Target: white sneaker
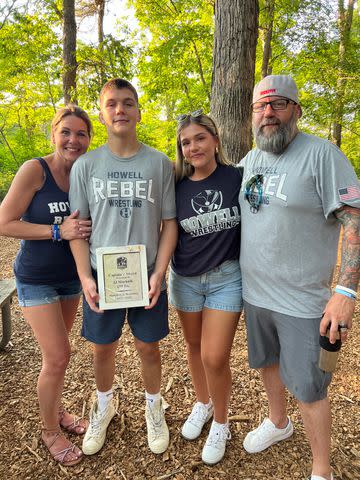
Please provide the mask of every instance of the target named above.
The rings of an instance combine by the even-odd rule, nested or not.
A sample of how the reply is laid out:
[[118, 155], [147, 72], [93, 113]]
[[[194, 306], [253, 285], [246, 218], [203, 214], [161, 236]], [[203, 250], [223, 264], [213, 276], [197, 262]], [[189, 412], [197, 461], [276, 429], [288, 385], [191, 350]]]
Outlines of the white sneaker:
[[202, 451], [202, 461], [206, 464], [210, 465], [214, 465], [220, 461], [221, 461], [225, 453], [226, 445], [227, 440], [231, 440], [231, 434], [227, 424], [223, 425], [224, 426], [214, 428], [214, 424], [213, 422], [207, 439]]
[[278, 442], [286, 439], [290, 437], [293, 433], [293, 426], [289, 417], [288, 419], [288, 423], [286, 427], [282, 429], [277, 428], [270, 420], [269, 418], [265, 418], [261, 425], [254, 430], [248, 433], [245, 438], [243, 444], [245, 450], [249, 453], [257, 453], [262, 451], [266, 449], [272, 445]]
[[106, 437], [107, 428], [116, 412], [114, 400], [111, 400], [104, 411], [100, 412], [98, 409], [98, 404], [96, 400], [91, 409], [89, 426], [83, 439], [82, 448], [83, 453], [87, 455], [92, 455], [98, 452], [103, 447]]
[[151, 451], [156, 454], [160, 454], [164, 452], [168, 448], [169, 442], [169, 431], [166, 422], [165, 418], [165, 414], [163, 404], [163, 400], [159, 399], [150, 407], [146, 401], [145, 414], [147, 428], [147, 432], [148, 444]]
[[200, 435], [203, 428], [205, 424], [209, 421], [213, 414], [213, 406], [211, 402], [208, 406], [200, 402], [196, 402], [193, 408], [191, 413], [185, 422], [181, 430], [181, 434], [185, 439], [190, 440], [194, 440]]

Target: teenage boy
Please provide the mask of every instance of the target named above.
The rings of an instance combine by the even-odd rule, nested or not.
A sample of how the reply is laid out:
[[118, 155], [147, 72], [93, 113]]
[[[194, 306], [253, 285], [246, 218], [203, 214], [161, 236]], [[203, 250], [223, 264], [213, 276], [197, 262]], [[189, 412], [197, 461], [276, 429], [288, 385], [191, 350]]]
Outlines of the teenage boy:
[[[76, 263], [84, 294], [84, 313], [82, 335], [93, 344], [94, 369], [97, 388], [97, 398], [91, 409], [89, 427], [84, 438], [82, 448], [85, 454], [90, 455], [100, 451], [105, 441], [107, 428], [115, 413], [115, 408], [112, 389], [115, 370], [115, 355], [126, 314], [140, 359], [146, 399], [145, 413], [149, 447], [153, 453], [160, 454], [167, 449], [169, 442], [169, 432], [166, 424], [162, 399], [160, 394], [161, 376], [161, 360], [158, 342], [168, 334], [168, 308], [165, 279], [165, 273], [177, 240], [177, 233], [173, 168], [168, 158], [162, 153], [141, 143], [137, 138], [136, 127], [141, 118], [136, 89], [128, 81], [121, 79], [112, 79], [105, 84], [100, 93], [100, 122], [106, 126], [108, 140], [106, 144], [82, 156], [77, 162], [71, 176], [70, 199], [72, 210], [79, 209], [81, 218], [91, 217], [93, 226], [90, 242], [81, 239], [70, 244]], [[146, 249], [149, 283], [150, 306], [100, 311], [98, 307], [99, 296], [97, 286], [96, 261], [96, 248], [101, 247], [130, 245], [144, 244]]]

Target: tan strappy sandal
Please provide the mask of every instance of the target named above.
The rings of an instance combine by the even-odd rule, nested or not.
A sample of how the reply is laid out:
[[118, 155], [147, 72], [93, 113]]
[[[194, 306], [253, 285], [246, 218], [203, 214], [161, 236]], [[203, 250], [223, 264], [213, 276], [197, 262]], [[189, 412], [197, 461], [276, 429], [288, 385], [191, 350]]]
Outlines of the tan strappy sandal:
[[[58, 462], [64, 466], [72, 466], [78, 464], [83, 458], [83, 453], [79, 448], [80, 454], [76, 454], [75, 449], [78, 447], [68, 440], [68, 447], [66, 447], [61, 450], [56, 451], [55, 446], [57, 440], [61, 437], [65, 437], [59, 427], [54, 429], [50, 429], [42, 428], [42, 432], [51, 433], [51, 435], [45, 439], [42, 435], [42, 439], [50, 454], [53, 459]], [[69, 454], [72, 453], [78, 458], [73, 459], [69, 459]]]
[[[66, 411], [64, 407], [60, 405], [59, 412], [59, 423], [62, 428], [70, 433], [75, 433], [73, 434], [81, 435], [85, 433], [88, 427], [89, 423], [87, 420], [82, 417], [78, 417]], [[68, 423], [64, 423], [64, 419], [66, 412], [73, 418], [72, 422]]]

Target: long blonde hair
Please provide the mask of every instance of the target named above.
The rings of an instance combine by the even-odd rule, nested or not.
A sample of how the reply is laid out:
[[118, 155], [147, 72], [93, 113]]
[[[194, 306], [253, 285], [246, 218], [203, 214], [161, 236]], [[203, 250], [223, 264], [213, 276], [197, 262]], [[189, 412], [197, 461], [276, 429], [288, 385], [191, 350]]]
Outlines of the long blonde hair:
[[180, 137], [182, 130], [191, 124], [199, 125], [206, 129], [212, 136], [218, 140], [218, 144], [215, 153], [215, 159], [217, 163], [224, 165], [233, 165], [233, 163], [226, 158], [223, 149], [218, 129], [215, 123], [210, 116], [201, 113], [198, 115], [194, 116], [190, 114], [180, 117], [182, 118], [178, 121], [177, 133], [176, 154], [176, 160], [175, 171], [176, 181], [178, 181], [185, 177], [190, 177], [194, 172], [194, 167], [187, 162], [185, 160], [182, 150], [181, 141]]

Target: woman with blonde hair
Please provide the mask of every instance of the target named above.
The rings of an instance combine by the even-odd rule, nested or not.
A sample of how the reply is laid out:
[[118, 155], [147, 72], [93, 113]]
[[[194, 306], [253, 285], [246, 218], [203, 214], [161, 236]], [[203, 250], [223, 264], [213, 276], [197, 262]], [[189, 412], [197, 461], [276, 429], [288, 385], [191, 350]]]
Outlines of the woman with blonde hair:
[[51, 140], [55, 147], [54, 152], [41, 158], [36, 158], [26, 161], [16, 174], [8, 192], [0, 207], [0, 235], [22, 239], [14, 267], [19, 301], [25, 319], [29, 324], [38, 343], [42, 354], [42, 367], [37, 384], [37, 389], [41, 420], [43, 424], [42, 438], [52, 457], [64, 466], [78, 464], [82, 457], [82, 452], [62, 434], [61, 428], [75, 434], [83, 434], [88, 426], [84, 420], [68, 413], [61, 405], [61, 399], [65, 373], [70, 357], [71, 350], [68, 336], [74, 322], [81, 292], [81, 288], [73, 258], [69, 246], [69, 240], [77, 238], [88, 238], [91, 231], [91, 221], [77, 219], [78, 212], [70, 213], [68, 197], [70, 170], [75, 161], [88, 149], [92, 132], [91, 122], [86, 112], [74, 105], [68, 105], [57, 112], [52, 122], [51, 131]]
[[205, 463], [211, 465], [218, 463], [224, 456], [227, 440], [231, 437], [227, 419], [231, 389], [231, 373], [229, 363], [231, 349], [242, 306], [242, 288], [239, 264], [240, 232], [240, 216], [238, 198], [242, 176], [241, 171], [233, 166], [224, 156], [218, 130], [213, 120], [199, 111], [178, 117], [176, 173], [176, 197], [179, 240], [172, 261], [170, 276], [170, 300], [177, 310], [183, 330], [187, 351], [187, 357], [197, 400], [181, 431], [183, 437], [190, 441], [199, 436], [206, 422], [214, 416], [208, 437], [202, 451], [202, 458]]

